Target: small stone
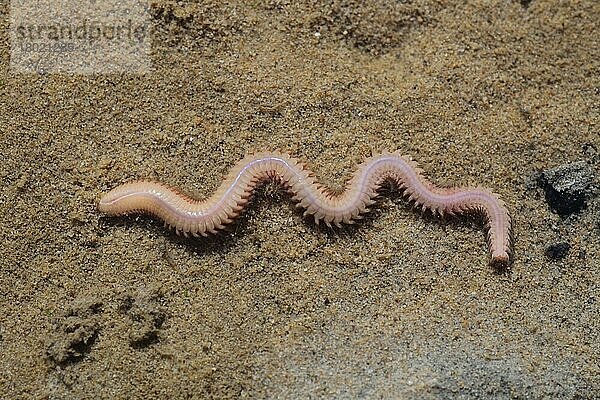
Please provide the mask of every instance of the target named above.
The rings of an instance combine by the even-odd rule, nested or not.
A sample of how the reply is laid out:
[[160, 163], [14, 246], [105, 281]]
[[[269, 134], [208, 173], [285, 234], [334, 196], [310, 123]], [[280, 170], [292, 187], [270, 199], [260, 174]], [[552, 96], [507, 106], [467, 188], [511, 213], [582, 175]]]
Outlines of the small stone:
[[526, 9], [528, 8], [533, 0], [521, 0], [519, 1], [522, 7]]
[[566, 242], [563, 242], [554, 244], [548, 246], [545, 253], [547, 257], [551, 260], [558, 260], [562, 259], [566, 256], [570, 249], [570, 244]]
[[596, 191], [593, 186], [594, 178], [594, 170], [584, 161], [580, 161], [562, 165], [555, 168], [543, 171], [539, 178], [538, 183], [545, 191], [546, 199], [549, 204], [552, 211], [564, 216], [572, 214], [580, 211], [587, 206], [586, 201]]
[[85, 213], [79, 210], [74, 210], [69, 213], [69, 219], [74, 222], [77, 223], [82, 224], [88, 221], [87, 220]]
[[28, 173], [24, 173], [17, 181], [15, 185], [18, 191], [24, 191], [27, 185], [28, 185], [29, 179], [30, 178]]
[[98, 163], [98, 167], [103, 170], [109, 169], [113, 162], [111, 158], [106, 157], [102, 157]]

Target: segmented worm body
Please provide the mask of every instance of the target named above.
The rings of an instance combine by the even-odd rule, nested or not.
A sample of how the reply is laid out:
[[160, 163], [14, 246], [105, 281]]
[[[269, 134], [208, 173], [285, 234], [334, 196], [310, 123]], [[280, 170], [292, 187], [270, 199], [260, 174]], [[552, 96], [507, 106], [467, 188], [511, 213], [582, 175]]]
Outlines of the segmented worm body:
[[275, 180], [288, 189], [297, 205], [305, 210], [304, 215], [313, 215], [315, 222], [324, 221], [328, 226], [354, 222], [362, 216], [375, 201], [379, 188], [387, 181], [400, 189], [415, 206], [441, 216], [472, 212], [480, 214], [485, 218], [491, 263], [497, 266], [508, 266], [511, 261], [511, 221], [504, 203], [490, 190], [479, 188], [438, 188], [422, 175], [422, 171], [410, 157], [402, 156], [397, 152], [386, 152], [369, 158], [359, 165], [342, 193], [335, 193], [319, 184], [314, 175], [303, 163], [287, 154], [275, 152], [254, 154], [239, 161], [231, 170], [223, 182], [211, 196], [203, 200], [192, 199], [158, 182], [137, 181], [119, 186], [104, 195], [101, 199], [98, 207], [101, 212], [110, 215], [120, 215], [134, 213], [146, 213], [156, 216], [179, 233], [206, 236], [210, 233], [215, 233], [231, 222], [241, 213], [257, 185], [269, 179]]

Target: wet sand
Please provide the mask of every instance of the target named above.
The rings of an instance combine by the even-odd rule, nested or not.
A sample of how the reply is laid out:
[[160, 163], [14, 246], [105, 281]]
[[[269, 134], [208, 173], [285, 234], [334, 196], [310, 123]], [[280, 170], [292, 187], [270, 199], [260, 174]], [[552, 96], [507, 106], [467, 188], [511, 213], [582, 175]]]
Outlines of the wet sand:
[[[419, 1], [408, 4], [387, 1], [300, 3], [273, 1], [260, 4], [211, 2], [195, 5], [159, 1], [153, 3], [153, 72], [146, 74], [20, 74], [9, 69], [9, 42], [3, 34], [0, 112], [0, 215], [0, 398], [53, 398], [536, 398], [593, 399], [600, 393], [600, 324], [599, 319], [600, 197], [590, 197], [584, 210], [564, 218], [552, 212], [534, 178], [539, 171], [583, 159], [599, 174], [600, 49], [597, 36], [600, 13], [599, 2], [477, 2], [473, 5]], [[180, 238], [149, 217], [105, 218], [95, 210], [100, 194], [123, 182], [140, 178], [159, 179], [197, 197], [209, 196], [233, 163], [251, 151], [280, 148], [306, 160], [324, 184], [339, 190], [361, 159], [381, 149], [400, 149], [414, 158], [437, 185], [479, 185], [493, 189], [507, 202], [515, 224], [515, 263], [503, 274], [489, 267], [483, 226], [475, 219], [438, 220], [414, 211], [403, 197], [386, 192], [371, 214], [355, 226], [332, 230], [305, 221], [285, 193], [272, 184], [259, 189], [249, 209], [230, 230], [210, 239]], [[571, 245], [564, 259], [551, 260], [546, 253], [548, 246], [563, 242]], [[2, 5], [2, 32], [8, 32], [8, 5]]]

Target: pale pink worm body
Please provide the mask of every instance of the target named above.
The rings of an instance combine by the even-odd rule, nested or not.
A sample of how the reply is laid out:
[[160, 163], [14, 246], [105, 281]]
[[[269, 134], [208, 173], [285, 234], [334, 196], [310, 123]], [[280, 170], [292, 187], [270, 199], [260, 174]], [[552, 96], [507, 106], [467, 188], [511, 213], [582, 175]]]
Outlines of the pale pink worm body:
[[284, 153], [259, 153], [247, 157], [237, 163], [213, 195], [204, 200], [195, 200], [158, 182], [137, 181], [119, 186], [104, 195], [98, 205], [100, 211], [109, 215], [120, 215], [134, 213], [147, 213], [160, 218], [179, 233], [205, 236], [209, 233], [215, 233], [231, 222], [240, 214], [255, 188], [262, 181], [273, 179], [279, 182], [289, 190], [300, 207], [305, 209], [305, 215], [313, 214], [316, 224], [322, 219], [327, 225], [353, 222], [361, 217], [375, 201], [378, 190], [385, 181], [390, 181], [403, 191], [416, 206], [439, 215], [475, 212], [483, 215], [487, 224], [487, 233], [492, 265], [507, 266], [511, 263], [511, 220], [503, 202], [490, 190], [479, 188], [439, 188], [427, 180], [411, 158], [396, 153], [385, 152], [369, 158], [359, 165], [342, 193], [336, 194], [325, 188], [317, 182], [312, 172], [300, 161]]

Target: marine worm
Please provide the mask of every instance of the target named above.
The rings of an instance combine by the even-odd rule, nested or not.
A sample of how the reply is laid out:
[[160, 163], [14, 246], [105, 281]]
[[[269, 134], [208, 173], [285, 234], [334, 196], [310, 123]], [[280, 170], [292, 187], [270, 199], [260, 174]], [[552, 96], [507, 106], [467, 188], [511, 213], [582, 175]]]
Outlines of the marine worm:
[[149, 214], [161, 219], [178, 233], [206, 236], [210, 233], [215, 233], [240, 215], [257, 185], [267, 180], [275, 180], [289, 191], [298, 207], [304, 209], [304, 215], [312, 215], [316, 223], [324, 221], [327, 226], [353, 223], [369, 210], [384, 183], [389, 182], [401, 191], [415, 207], [440, 216], [469, 213], [481, 214], [485, 219], [491, 264], [496, 267], [506, 267], [510, 265], [512, 248], [511, 219], [503, 201], [488, 189], [480, 188], [449, 188], [437, 187], [423, 176], [423, 172], [410, 157], [401, 155], [397, 152], [384, 152], [366, 159], [357, 168], [341, 193], [336, 193], [321, 185], [305, 164], [285, 153], [277, 152], [266, 152], [248, 156], [237, 163], [214, 193], [204, 200], [193, 199], [161, 183], [149, 181], [136, 181], [118, 186], [104, 195], [99, 202], [98, 208], [100, 212], [114, 216], [135, 213]]

